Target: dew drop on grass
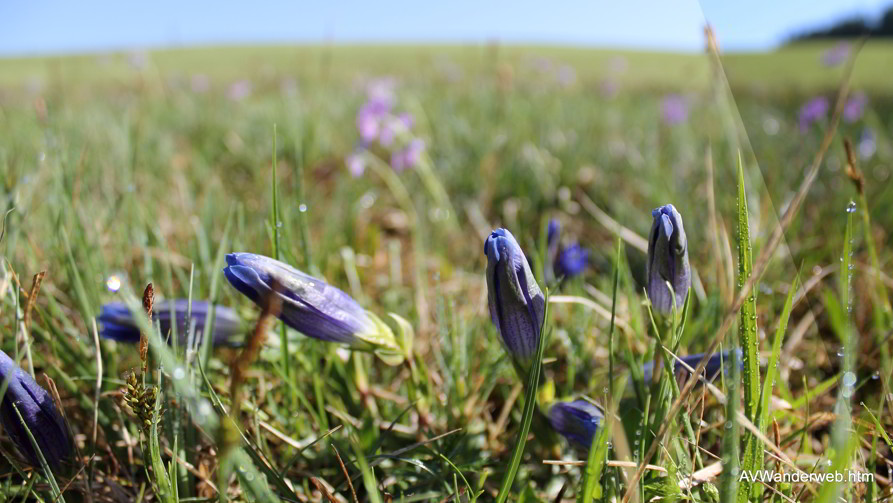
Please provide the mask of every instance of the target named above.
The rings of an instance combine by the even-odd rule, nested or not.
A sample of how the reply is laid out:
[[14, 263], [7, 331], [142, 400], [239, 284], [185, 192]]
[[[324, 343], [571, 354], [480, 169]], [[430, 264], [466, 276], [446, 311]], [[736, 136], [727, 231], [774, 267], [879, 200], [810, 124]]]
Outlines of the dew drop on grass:
[[308, 208], [306, 204], [300, 204], [298, 210], [299, 208], [299, 212], [303, 213], [307, 212]]
[[846, 212], [849, 213], [853, 213], [856, 211], [857, 207], [856, 203], [854, 201], [850, 201], [847, 206], [846, 208]]
[[109, 291], [114, 293], [118, 291], [122, 284], [121, 279], [116, 275], [112, 275], [107, 278], [106, 282], [106, 286]]
[[178, 380], [185, 378], [186, 374], [186, 370], [182, 367], [178, 367], [176, 368], [175, 368], [172, 374], [173, 379]]
[[857, 379], [855, 373], [849, 371], [844, 374], [842, 382], [844, 386], [851, 387], [855, 385]]

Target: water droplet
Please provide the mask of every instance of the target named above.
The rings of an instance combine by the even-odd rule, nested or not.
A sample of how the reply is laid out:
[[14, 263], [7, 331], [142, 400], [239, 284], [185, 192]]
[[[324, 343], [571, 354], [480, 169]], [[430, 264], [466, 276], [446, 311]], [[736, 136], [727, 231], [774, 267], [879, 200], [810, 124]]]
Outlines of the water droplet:
[[250, 472], [248, 472], [243, 474], [243, 476], [246, 481], [250, 482], [254, 480], [254, 474]]
[[607, 449], [612, 449], [613, 447], [613, 445], [611, 441], [607, 441], [606, 444]]
[[303, 213], [307, 212], [308, 208], [306, 204], [300, 204], [298, 210], [299, 208], [299, 212]]
[[733, 425], [732, 421], [727, 421], [724, 426], [726, 430], [731, 430], [733, 426]]
[[277, 221], [276, 226], [278, 228], [282, 228], [283, 226], [283, 222], [281, 221]]
[[878, 371], [876, 371], [871, 375], [871, 379], [874, 380], [878, 380], [880, 375]]
[[107, 289], [111, 292], [117, 292], [120, 288], [122, 284], [121, 279], [116, 275], [110, 275], [106, 281], [106, 285]]
[[853, 372], [849, 371], [844, 374], [842, 381], [843, 385], [849, 387], [854, 386], [857, 380], [856, 376]]
[[857, 207], [856, 203], [854, 201], [850, 201], [847, 206], [846, 208], [846, 212], [850, 213], [854, 213], [856, 211]]
[[175, 368], [172, 374], [173, 379], [178, 380], [185, 378], [186, 374], [186, 370], [182, 367], [178, 367], [176, 368]]

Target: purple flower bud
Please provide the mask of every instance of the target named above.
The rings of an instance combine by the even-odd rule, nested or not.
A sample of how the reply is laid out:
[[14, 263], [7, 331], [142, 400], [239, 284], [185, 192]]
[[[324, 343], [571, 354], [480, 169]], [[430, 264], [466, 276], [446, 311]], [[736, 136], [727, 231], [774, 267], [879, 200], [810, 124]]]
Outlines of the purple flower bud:
[[572, 401], [561, 401], [553, 403], [548, 410], [548, 417], [552, 427], [574, 445], [580, 448], [588, 450], [602, 421], [604, 416], [597, 406], [583, 399], [577, 399]]
[[[268, 295], [278, 295], [283, 304], [279, 316], [285, 324], [307, 336], [325, 341], [343, 343], [355, 346], [397, 348], [397, 343], [390, 328], [373, 315], [365, 310], [353, 299], [341, 290], [302, 272], [284, 263], [265, 256], [248, 253], [233, 253], [226, 256], [227, 266], [224, 270], [225, 277], [233, 287], [260, 306]], [[283, 292], [274, 292], [272, 288], [273, 279], [282, 286]]]
[[685, 98], [677, 94], [669, 94], [663, 98], [661, 108], [662, 118], [665, 124], [670, 125], [675, 125], [680, 124], [686, 121], [688, 116], [688, 106]]
[[504, 229], [495, 229], [486, 240], [484, 250], [488, 260], [487, 271], [488, 301], [492, 321], [498, 330], [507, 350], [517, 365], [524, 369], [528, 368], [536, 352], [544, 317], [545, 307], [545, 298], [536, 282], [524, 253], [511, 233]]
[[828, 99], [823, 96], [819, 96], [808, 101], [801, 107], [798, 116], [798, 120], [799, 128], [801, 133], [806, 133], [812, 124], [826, 118], [829, 108], [829, 104]]
[[666, 314], [673, 313], [673, 297], [666, 283], [672, 284], [676, 308], [681, 310], [691, 284], [691, 278], [686, 239], [681, 216], [672, 204], [668, 204], [652, 211], [653, 223], [649, 238], [647, 272], [647, 293], [655, 312]]
[[71, 455], [71, 445], [66, 424], [48, 392], [42, 387], [26, 372], [22, 369], [4, 352], [0, 350], [0, 391], [6, 387], [0, 405], [0, 423], [18, 449], [32, 466], [40, 467], [39, 458], [25, 428], [30, 432], [45, 459], [52, 469], [56, 469]]
[[867, 102], [867, 96], [862, 92], [856, 92], [847, 101], [844, 106], [843, 113], [843, 118], [845, 122], [852, 123], [857, 121], [862, 118]]
[[[728, 370], [731, 359], [731, 354], [728, 350], [711, 355], [706, 366], [702, 376], [709, 381], [714, 380], [719, 374], [720, 370], [724, 367]], [[674, 362], [674, 374], [680, 382], [684, 382], [684, 379], [691, 375], [691, 373], [686, 366], [695, 369], [705, 353], [699, 353], [685, 356]], [[651, 382], [653, 375], [653, 371], [654, 361], [648, 361], [643, 366], [643, 381], [647, 383]], [[740, 366], [742, 357], [741, 348], [735, 350], [737, 355]]]
[[[188, 342], [187, 334], [191, 324], [195, 323], [195, 339], [200, 345], [211, 306], [207, 301], [192, 300], [192, 312], [189, 313], [189, 299], [175, 299], [156, 302], [153, 311], [153, 321], [158, 321], [162, 337], [167, 338], [171, 333], [173, 325], [171, 321], [175, 319], [179, 344], [184, 345]], [[140, 339], [140, 331], [127, 305], [119, 301], [102, 305], [100, 314], [97, 318], [101, 325], [100, 336], [108, 339], [136, 344]], [[242, 331], [242, 321], [234, 311], [222, 306], [215, 306], [214, 327], [212, 331], [212, 342], [213, 346], [228, 345], [238, 345], [242, 342], [233, 338]], [[191, 319], [186, 318], [191, 313]]]

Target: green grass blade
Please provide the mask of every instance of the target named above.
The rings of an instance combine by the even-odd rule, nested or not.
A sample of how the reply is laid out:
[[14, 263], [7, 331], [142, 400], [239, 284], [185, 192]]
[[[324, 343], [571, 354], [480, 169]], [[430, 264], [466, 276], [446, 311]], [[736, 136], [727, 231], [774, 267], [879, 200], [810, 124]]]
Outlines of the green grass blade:
[[64, 498], [52, 471], [42, 452], [40, 447], [21, 414], [17, 405], [12, 401], [10, 401], [21, 423], [35, 452], [44, 475], [49, 484], [51, 493], [53, 497], [53, 501], [64, 503]]
[[[751, 293], [740, 309], [738, 323], [738, 341], [742, 350], [743, 373], [742, 377], [744, 396], [744, 414], [753, 423], [759, 425], [758, 410], [760, 399], [759, 342], [757, 335], [756, 308], [755, 292]], [[737, 237], [738, 255], [738, 282], [739, 288], [747, 282], [752, 273], [752, 258], [746, 195], [743, 170], [743, 162], [739, 151], [737, 168], [738, 176], [738, 233]], [[747, 430], [744, 435], [744, 448], [741, 469], [749, 473], [754, 473], [762, 467], [763, 462], [762, 447], [756, 437]], [[737, 501], [741, 503], [761, 500], [762, 485], [745, 479], [738, 489]]]
[[549, 293], [547, 288], [545, 295], [545, 311], [537, 349], [537, 354], [529, 371], [521, 427], [511, 455], [509, 464], [503, 478], [497, 498], [497, 503], [505, 503], [510, 493], [512, 485], [520, 465], [534, 413], [536, 409], [537, 387], [542, 366], [542, 360], [546, 343], [549, 314]]
[[[852, 268], [853, 216], [856, 206], [852, 201], [846, 210], [847, 218], [841, 259], [840, 280], [840, 302], [834, 309], [838, 310], [837, 317], [843, 321], [838, 327], [843, 354], [841, 358], [841, 383], [834, 411], [836, 416], [831, 433], [832, 458], [829, 472], [845, 473], [851, 465], [852, 459], [859, 444], [860, 433], [853, 430], [851, 399], [854, 392], [857, 378], [853, 371], [858, 344], [858, 335], [851, 322], [851, 308], [852, 304], [851, 293]], [[847, 482], [846, 477], [843, 482], [828, 482], [823, 485], [817, 500], [822, 503], [837, 501], [843, 496]]]
[[798, 283], [796, 279], [791, 285], [777, 326], [773, 341], [772, 352], [768, 361], [766, 374], [761, 393], [761, 397], [759, 413], [759, 421], [756, 425], [763, 432], [768, 425], [769, 413], [769, 404], [777, 374], [777, 365], [785, 332], [786, 331], [792, 308], [794, 295], [798, 288]]
[[[608, 449], [608, 440], [611, 434], [611, 421], [606, 418], [603, 422], [603, 426], [594, 437], [589, 452], [583, 482], [583, 489], [579, 494], [578, 501], [582, 503], [591, 503], [594, 498], [601, 498], [603, 491], [599, 482], [607, 459]], [[615, 323], [617, 291], [619, 280], [619, 272], [622, 249], [622, 241], [618, 236], [616, 248], [616, 258], [613, 279], [611, 317], [609, 329], [609, 382], [614, 386], [613, 351], [613, 344]], [[608, 409], [613, 411], [613, 406]]]

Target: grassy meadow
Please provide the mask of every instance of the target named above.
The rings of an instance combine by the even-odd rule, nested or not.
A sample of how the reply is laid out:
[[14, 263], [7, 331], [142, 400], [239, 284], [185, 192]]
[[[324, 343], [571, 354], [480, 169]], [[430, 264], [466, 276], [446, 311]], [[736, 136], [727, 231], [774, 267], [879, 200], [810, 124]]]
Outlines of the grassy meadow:
[[[540, 47], [231, 47], [0, 60], [0, 199], [5, 216], [0, 244], [0, 348], [57, 397], [76, 450], [58, 471], [29, 466], [5, 431], [0, 434], [0, 501], [526, 501], [889, 501], [893, 495], [893, 315], [889, 299], [893, 285], [893, 94], [888, 75], [893, 52], [888, 44], [869, 42], [856, 59], [847, 92], [867, 99], [860, 116], [831, 121], [846, 65], [823, 66], [824, 45], [799, 45], [766, 54], [708, 55]], [[223, 277], [224, 255], [235, 251], [274, 256], [341, 289], [413, 343], [399, 365], [273, 324]], [[529, 259], [540, 287], [550, 288], [540, 379], [525, 383], [514, 368], [488, 312], [484, 239], [498, 226], [511, 230]], [[242, 347], [168, 347], [143, 319], [141, 327], [150, 340], [148, 372], [142, 372], [139, 346], [100, 337], [96, 318], [105, 302], [124, 301], [137, 308], [149, 282], [157, 298], [207, 300], [235, 309], [244, 321]], [[693, 280], [684, 317], [671, 326], [651, 317], [643, 289], [652, 209], [671, 202], [684, 219]], [[362, 149], [356, 118], [372, 87], [384, 83], [425, 149], [412, 167], [397, 171], [391, 147], [378, 143]], [[668, 357], [662, 346], [679, 356], [740, 346], [745, 363], [708, 386], [681, 388], [668, 371], [642, 383], [643, 364]], [[582, 395], [607, 411], [591, 450], [572, 445], [549, 426], [549, 403]], [[563, 244], [577, 242], [590, 252], [585, 273], [550, 285], [543, 276], [548, 220], [561, 221]], [[755, 467], [792, 474], [869, 473], [871, 481], [748, 483], [735, 475]], [[133, 377], [157, 390], [146, 428], [123, 397]], [[834, 134], [801, 204], [796, 195], [831, 130]], [[803, 127], [802, 107], [819, 95], [831, 105]], [[798, 205], [778, 244], [771, 240], [791, 204]], [[848, 165], [843, 138], [853, 141], [855, 166]], [[735, 302], [752, 274], [753, 292]], [[359, 154], [365, 170], [349, 167]], [[31, 279], [45, 270], [38, 289]]]

